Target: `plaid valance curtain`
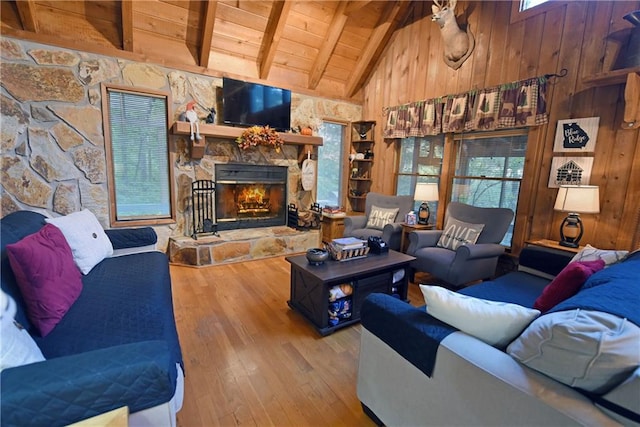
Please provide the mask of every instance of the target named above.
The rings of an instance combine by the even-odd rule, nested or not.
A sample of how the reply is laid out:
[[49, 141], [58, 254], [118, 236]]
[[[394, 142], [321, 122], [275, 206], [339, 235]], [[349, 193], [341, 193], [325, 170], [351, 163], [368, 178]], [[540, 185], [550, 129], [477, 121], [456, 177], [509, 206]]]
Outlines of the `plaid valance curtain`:
[[417, 137], [450, 132], [503, 129], [508, 128], [534, 126], [548, 123], [548, 118], [546, 97], [547, 93], [547, 76], [542, 76], [490, 88], [414, 102], [385, 109], [385, 126], [383, 130], [383, 138], [403, 138], [411, 136]]

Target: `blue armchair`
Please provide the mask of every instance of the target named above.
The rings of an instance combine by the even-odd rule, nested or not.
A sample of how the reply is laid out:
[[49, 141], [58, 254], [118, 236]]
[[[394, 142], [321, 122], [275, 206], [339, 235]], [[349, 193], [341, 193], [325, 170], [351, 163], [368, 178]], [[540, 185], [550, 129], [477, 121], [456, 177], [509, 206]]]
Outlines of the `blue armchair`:
[[468, 224], [483, 225], [475, 243], [466, 243], [458, 245], [455, 250], [437, 245], [444, 230], [422, 230], [414, 231], [409, 234], [409, 245], [407, 253], [417, 258], [411, 264], [411, 279], [416, 271], [426, 272], [447, 283], [457, 287], [470, 282], [487, 279], [494, 276], [499, 256], [504, 252], [505, 248], [500, 243], [504, 237], [514, 216], [514, 212], [510, 209], [504, 208], [481, 208], [457, 202], [449, 202], [445, 216], [445, 229], [449, 219], [460, 221]]
[[[354, 237], [366, 240], [369, 236], [376, 236], [380, 237], [388, 244], [390, 249], [399, 250], [400, 248], [402, 228], [400, 224], [404, 219], [406, 214], [410, 212], [413, 208], [414, 201], [412, 196], [401, 196], [385, 195], [371, 192], [367, 194], [365, 205], [365, 214], [356, 216], [346, 216], [344, 222], [344, 237]], [[373, 206], [384, 209], [398, 209], [395, 219], [390, 223], [378, 228], [367, 227]]]

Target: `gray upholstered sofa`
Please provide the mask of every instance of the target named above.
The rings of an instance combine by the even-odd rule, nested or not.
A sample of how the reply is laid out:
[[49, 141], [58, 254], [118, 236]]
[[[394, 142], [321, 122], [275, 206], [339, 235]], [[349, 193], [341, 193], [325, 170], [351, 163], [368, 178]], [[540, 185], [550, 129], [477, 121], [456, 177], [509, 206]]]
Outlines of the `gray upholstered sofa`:
[[[429, 315], [423, 307], [416, 307], [384, 294], [371, 294], [364, 302], [361, 310], [362, 332], [357, 387], [357, 393], [366, 413], [380, 424], [395, 426], [433, 425], [438, 426], [494, 426], [640, 425], [640, 336], [638, 331], [640, 298], [640, 253], [636, 251], [625, 259], [591, 275], [576, 294], [536, 319], [505, 348], [491, 345]], [[482, 284], [471, 286], [457, 293], [463, 301], [468, 296], [531, 307], [553, 276], [562, 271], [570, 258], [541, 248], [525, 248], [521, 255], [519, 270]], [[555, 335], [569, 331], [562, 339], [575, 339], [580, 345], [567, 346], [558, 353], [570, 356], [547, 360], [556, 372], [544, 371], [531, 360], [517, 360], [518, 345], [541, 331], [535, 323], [563, 317], [584, 315], [596, 312], [611, 316], [635, 333], [622, 346], [631, 356], [630, 366], [619, 369], [606, 340], [618, 333], [618, 327], [603, 333], [604, 326], [576, 328], [570, 321], [565, 329], [561, 321], [551, 329]], [[588, 392], [583, 389], [596, 373], [596, 365], [604, 369], [604, 387], [595, 392]], [[548, 358], [549, 344], [541, 343], [538, 358]], [[569, 385], [557, 376], [576, 375]], [[593, 341], [595, 346], [587, 347]]]
[[[371, 192], [366, 195], [365, 210], [364, 215], [347, 216], [344, 220], [344, 231], [343, 235], [346, 237], [354, 237], [366, 240], [371, 236], [381, 237], [388, 244], [390, 249], [399, 250], [401, 242], [401, 238], [402, 228], [400, 224], [404, 219], [406, 214], [412, 210], [414, 201], [412, 196], [392, 196]], [[381, 227], [377, 228], [367, 226], [372, 212], [373, 207], [385, 209], [398, 209], [393, 221]]]

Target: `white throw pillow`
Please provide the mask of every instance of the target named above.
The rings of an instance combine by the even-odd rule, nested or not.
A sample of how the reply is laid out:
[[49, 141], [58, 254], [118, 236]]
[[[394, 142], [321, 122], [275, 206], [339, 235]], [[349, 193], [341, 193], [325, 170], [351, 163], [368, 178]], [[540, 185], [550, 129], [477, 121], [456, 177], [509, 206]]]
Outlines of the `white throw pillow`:
[[603, 393], [625, 380], [640, 364], [640, 328], [627, 320], [611, 314], [595, 311], [577, 309], [547, 314], [538, 318], [508, 347], [507, 352], [522, 363], [564, 384], [597, 393]]
[[23, 365], [38, 362], [46, 360], [32, 338], [14, 319], [16, 308], [15, 301], [3, 292], [0, 291], [0, 322], [1, 326], [0, 349], [0, 371], [4, 369]]
[[399, 208], [383, 208], [373, 205], [371, 208], [367, 223], [365, 228], [370, 228], [382, 230], [385, 225], [395, 222], [396, 217], [399, 211]]
[[534, 319], [540, 315], [540, 311], [509, 303], [491, 301], [472, 297], [453, 292], [438, 286], [420, 285], [427, 307], [427, 313], [440, 320], [493, 346], [504, 347], [522, 332]]
[[45, 221], [59, 228], [63, 234], [72, 251], [74, 261], [82, 273], [86, 275], [90, 272], [92, 268], [105, 258], [110, 257], [113, 253], [113, 246], [96, 217], [91, 211], [85, 209], [62, 217], [44, 219]]
[[454, 218], [448, 218], [436, 246], [456, 251], [458, 247], [464, 244], [475, 244], [484, 227], [484, 224], [472, 224], [457, 220]]
[[592, 261], [596, 260], [601, 259], [605, 262], [605, 268], [613, 264], [622, 260], [629, 252], [625, 250], [605, 250], [599, 249], [587, 244], [583, 249], [572, 258], [571, 262], [578, 261]]

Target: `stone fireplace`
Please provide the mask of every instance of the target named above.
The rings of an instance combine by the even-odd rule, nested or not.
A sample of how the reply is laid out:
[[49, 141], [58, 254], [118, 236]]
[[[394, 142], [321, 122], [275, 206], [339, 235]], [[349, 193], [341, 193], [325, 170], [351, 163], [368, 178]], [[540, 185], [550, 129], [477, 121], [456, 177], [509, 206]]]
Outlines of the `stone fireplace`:
[[215, 171], [215, 208], [218, 231], [224, 230], [265, 227], [286, 225], [287, 168], [282, 166], [260, 165], [238, 163], [216, 164]]
[[[178, 230], [182, 230], [183, 235], [175, 234], [169, 238], [168, 252], [171, 263], [202, 267], [303, 252], [320, 244], [320, 230], [302, 230], [291, 228], [286, 225], [288, 206], [292, 204], [304, 211], [308, 210], [315, 199], [315, 191], [305, 191], [301, 184], [300, 153], [298, 146], [285, 144], [280, 152], [262, 147], [251, 150], [241, 151], [233, 139], [207, 138], [205, 156], [197, 163], [186, 165], [184, 171], [193, 166], [192, 175], [182, 174], [179, 179]], [[191, 218], [197, 218], [192, 198], [192, 183], [198, 180], [206, 180], [214, 184], [213, 206], [218, 234], [204, 233], [195, 239], [191, 236], [193, 228]]]

